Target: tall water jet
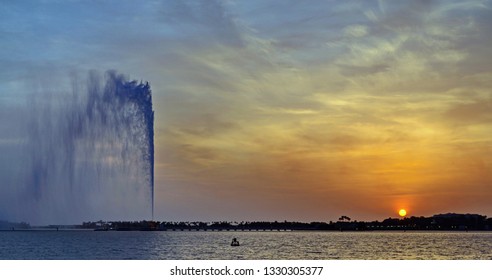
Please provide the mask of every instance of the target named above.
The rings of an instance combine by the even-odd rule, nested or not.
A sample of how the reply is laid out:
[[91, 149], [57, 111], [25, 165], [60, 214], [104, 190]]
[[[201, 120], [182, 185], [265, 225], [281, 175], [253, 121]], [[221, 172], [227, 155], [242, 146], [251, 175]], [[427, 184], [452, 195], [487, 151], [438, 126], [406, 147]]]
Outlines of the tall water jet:
[[85, 83], [73, 78], [71, 94], [42, 93], [42, 97], [31, 101], [25, 123], [25, 138], [20, 145], [19, 159], [22, 163], [7, 185], [0, 192], [5, 195], [1, 202], [0, 215], [11, 220], [20, 220], [38, 223], [67, 223], [98, 219], [117, 220], [128, 220], [153, 218], [154, 198], [154, 115], [151, 91], [149, 84], [130, 80], [114, 71], [108, 71], [104, 78], [95, 72], [90, 72]]

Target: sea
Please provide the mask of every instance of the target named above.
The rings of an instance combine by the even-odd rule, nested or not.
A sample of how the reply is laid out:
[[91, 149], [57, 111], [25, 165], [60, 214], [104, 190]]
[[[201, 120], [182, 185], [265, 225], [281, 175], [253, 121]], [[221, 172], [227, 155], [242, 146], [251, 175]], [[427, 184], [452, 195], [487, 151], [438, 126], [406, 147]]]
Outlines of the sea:
[[[42, 231], [32, 230], [28, 231], [0, 231], [0, 259], [5, 260], [125, 260], [295, 260], [418, 260], [492, 260], [492, 232], [423, 232], [405, 231], [339, 232], [307, 231], [275, 232], [248, 232], [223, 231], [219, 232], [201, 231], [82, 231], [78, 230]], [[234, 247], [229, 245], [234, 237], [240, 242], [240, 246]]]

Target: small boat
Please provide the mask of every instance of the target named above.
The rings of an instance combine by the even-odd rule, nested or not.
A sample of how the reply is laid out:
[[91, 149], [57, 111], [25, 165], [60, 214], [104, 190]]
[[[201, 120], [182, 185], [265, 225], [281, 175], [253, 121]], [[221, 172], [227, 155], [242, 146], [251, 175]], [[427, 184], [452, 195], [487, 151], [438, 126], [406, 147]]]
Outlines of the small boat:
[[234, 237], [231, 243], [231, 246], [240, 246], [239, 241], [235, 238]]

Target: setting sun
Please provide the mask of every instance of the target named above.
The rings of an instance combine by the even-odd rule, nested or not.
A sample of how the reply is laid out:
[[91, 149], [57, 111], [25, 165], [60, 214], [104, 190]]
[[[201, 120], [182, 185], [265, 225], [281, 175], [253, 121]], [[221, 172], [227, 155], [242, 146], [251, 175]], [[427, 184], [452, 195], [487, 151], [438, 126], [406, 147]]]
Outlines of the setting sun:
[[408, 212], [404, 209], [400, 209], [399, 212], [398, 212], [401, 217], [405, 217], [407, 213]]

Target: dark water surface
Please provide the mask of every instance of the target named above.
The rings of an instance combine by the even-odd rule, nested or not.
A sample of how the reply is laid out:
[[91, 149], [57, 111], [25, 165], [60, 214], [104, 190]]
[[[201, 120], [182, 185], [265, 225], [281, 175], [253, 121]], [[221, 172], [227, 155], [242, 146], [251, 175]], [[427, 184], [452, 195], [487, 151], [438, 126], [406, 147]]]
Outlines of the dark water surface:
[[[341, 259], [464, 259], [468, 260], [481, 259], [492, 260], [492, 232], [132, 232], [56, 231], [0, 231], [0, 259], [108, 259], [112, 260], [133, 259], [227, 259], [231, 260], [242, 259]], [[242, 245], [238, 247], [231, 247], [230, 242], [235, 236]]]

